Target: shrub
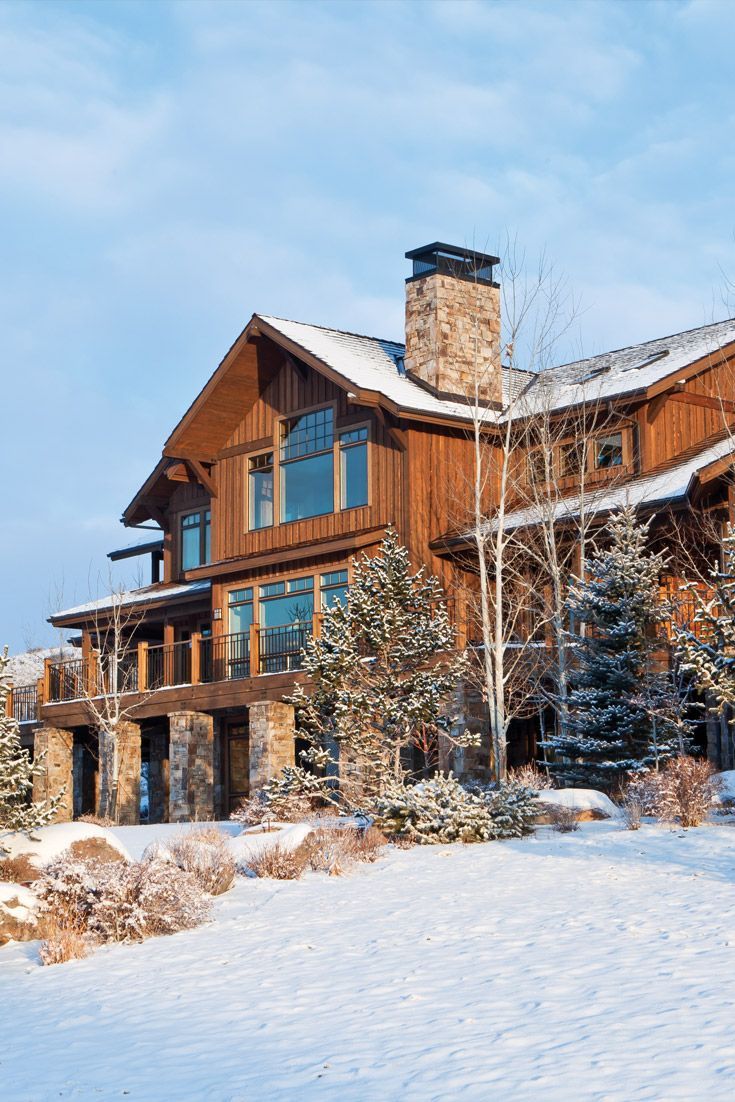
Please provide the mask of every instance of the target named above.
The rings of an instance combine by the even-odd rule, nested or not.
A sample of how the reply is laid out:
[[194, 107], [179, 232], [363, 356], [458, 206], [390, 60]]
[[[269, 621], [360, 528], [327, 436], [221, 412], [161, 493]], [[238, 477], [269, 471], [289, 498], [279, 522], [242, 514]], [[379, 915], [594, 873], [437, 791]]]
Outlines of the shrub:
[[62, 955], [72, 950], [78, 939], [89, 942], [138, 940], [149, 936], [172, 933], [198, 925], [207, 918], [211, 904], [193, 876], [172, 864], [154, 860], [137, 863], [104, 863], [92, 860], [76, 860], [62, 854], [45, 869], [35, 886], [43, 908], [43, 922], [48, 931], [46, 954], [51, 964], [67, 958]]
[[680, 823], [682, 827], [695, 827], [701, 824], [714, 804], [721, 786], [713, 766], [705, 760], [683, 755], [669, 760], [660, 772], [646, 774], [633, 778], [627, 787], [626, 794], [639, 798], [644, 813], [653, 815], [660, 820]]
[[555, 785], [552, 779], [547, 772], [543, 770], [534, 762], [530, 762], [522, 766], [509, 770], [509, 780], [532, 790], [537, 791], [548, 789], [553, 789]]
[[147, 848], [143, 856], [144, 861], [156, 860], [167, 861], [193, 876], [202, 891], [214, 896], [222, 894], [231, 888], [236, 875], [236, 862], [229, 848], [227, 836], [213, 827], [184, 833], [165, 844], [155, 843]]
[[308, 795], [294, 791], [275, 791], [265, 788], [259, 790], [251, 797], [243, 802], [230, 816], [231, 820], [242, 823], [247, 826], [260, 824], [268, 821], [289, 822], [299, 822], [314, 816], [316, 809], [314, 799]]
[[299, 879], [309, 863], [309, 855], [307, 847], [304, 843], [292, 851], [277, 844], [263, 850], [260, 854], [248, 860], [246, 864], [248, 870], [260, 878], [268, 878], [282, 880], [292, 880]]
[[436, 844], [450, 842], [481, 842], [499, 838], [518, 837], [530, 832], [535, 811], [534, 792], [512, 782], [496, 788], [477, 786], [473, 789], [462, 786], [450, 773], [447, 777], [437, 776], [428, 781], [411, 786], [395, 783], [376, 802], [376, 825], [387, 834], [407, 837], [420, 844]]
[[549, 813], [551, 820], [552, 829], [561, 833], [567, 833], [579, 830], [579, 824], [576, 809], [561, 805], [555, 804], [549, 806]]
[[37, 868], [32, 864], [28, 855], [22, 854], [18, 856], [0, 859], [0, 881], [22, 884], [32, 882], [38, 878]]
[[94, 825], [106, 828], [116, 827], [118, 825], [115, 820], [107, 816], [101, 816], [94, 813], [86, 813], [77, 817], [76, 821], [83, 823]]
[[634, 831], [640, 829], [642, 818], [645, 813], [643, 800], [640, 794], [634, 789], [630, 788], [626, 788], [623, 792], [619, 801], [619, 804], [626, 829]]
[[64, 963], [70, 960], [84, 958], [88, 953], [88, 940], [83, 934], [76, 930], [60, 926], [52, 919], [47, 919], [45, 926], [45, 932], [46, 936], [39, 947], [39, 955], [43, 965], [51, 965]]

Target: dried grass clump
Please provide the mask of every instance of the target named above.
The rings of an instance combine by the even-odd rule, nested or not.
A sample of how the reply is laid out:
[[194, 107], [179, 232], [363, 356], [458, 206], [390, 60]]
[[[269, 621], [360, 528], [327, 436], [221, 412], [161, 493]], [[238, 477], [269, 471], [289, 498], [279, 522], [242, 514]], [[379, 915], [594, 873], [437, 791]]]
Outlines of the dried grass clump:
[[89, 947], [89, 940], [84, 934], [77, 930], [60, 926], [54, 919], [47, 919], [44, 925], [45, 933], [45, 939], [39, 949], [39, 955], [43, 965], [51, 965], [63, 963], [76, 959], [82, 959], [88, 955]]
[[388, 843], [381, 831], [371, 826], [361, 830], [351, 826], [342, 827], [323, 827], [313, 832], [300, 847], [306, 853], [309, 867], [314, 871], [319, 871], [336, 876], [344, 874], [353, 863], [362, 862], [372, 863], [377, 860], [383, 847]]
[[568, 833], [577, 831], [579, 827], [576, 809], [555, 804], [549, 807], [552, 829], [560, 833]]
[[22, 854], [18, 856], [0, 859], [0, 881], [21, 884], [30, 883], [37, 879], [38, 873], [36, 867], [32, 864], [28, 855]]
[[644, 813], [652, 815], [662, 821], [677, 822], [683, 827], [698, 827], [704, 820], [715, 803], [722, 784], [716, 776], [714, 767], [706, 760], [684, 755], [668, 760], [660, 772], [646, 774], [632, 779], [626, 789], [626, 796], [635, 796], [640, 802]]
[[642, 824], [642, 818], [645, 813], [645, 809], [644, 802], [639, 793], [629, 788], [624, 790], [619, 802], [619, 806], [622, 814], [623, 823], [628, 830], [634, 831], [639, 830]]
[[247, 861], [247, 868], [259, 878], [267, 878], [281, 880], [294, 880], [299, 879], [309, 863], [308, 854], [304, 843], [292, 851], [277, 844], [266, 849], [258, 855]]
[[92, 813], [87, 813], [77, 817], [76, 821], [83, 823], [94, 825], [106, 828], [114, 827], [118, 825], [115, 820], [107, 816], [102, 816]]
[[553, 789], [555, 786], [551, 778], [548, 773], [540, 769], [535, 762], [529, 762], [524, 765], [508, 770], [508, 779], [534, 791]]
[[229, 890], [233, 885], [236, 873], [236, 862], [229, 848], [227, 835], [212, 827], [185, 833], [160, 847], [150, 847], [145, 856], [168, 860], [181, 870], [193, 876], [201, 890], [213, 896], [217, 896]]

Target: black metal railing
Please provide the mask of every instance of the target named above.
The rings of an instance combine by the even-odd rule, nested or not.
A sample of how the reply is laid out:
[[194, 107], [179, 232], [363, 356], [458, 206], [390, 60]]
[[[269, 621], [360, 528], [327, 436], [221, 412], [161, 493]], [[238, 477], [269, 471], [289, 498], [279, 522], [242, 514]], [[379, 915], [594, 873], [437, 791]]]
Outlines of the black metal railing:
[[189, 640], [181, 642], [149, 646], [147, 650], [147, 676], [146, 685], [149, 690], [191, 683], [191, 644]]
[[38, 718], [38, 696], [36, 684], [20, 686], [14, 686], [12, 692], [12, 710], [13, 718], [19, 723], [26, 723], [35, 722]]
[[291, 671], [301, 669], [303, 662], [303, 651], [312, 633], [312, 622], [268, 628], [260, 628], [259, 633], [260, 654], [259, 673], [273, 673]]
[[88, 671], [88, 663], [82, 659], [77, 659], [51, 664], [49, 672], [49, 700], [54, 701], [68, 701], [83, 698], [86, 694]]
[[250, 677], [250, 640], [249, 633], [234, 633], [224, 636], [202, 638], [200, 644], [200, 678], [202, 682], [213, 682], [240, 679]]

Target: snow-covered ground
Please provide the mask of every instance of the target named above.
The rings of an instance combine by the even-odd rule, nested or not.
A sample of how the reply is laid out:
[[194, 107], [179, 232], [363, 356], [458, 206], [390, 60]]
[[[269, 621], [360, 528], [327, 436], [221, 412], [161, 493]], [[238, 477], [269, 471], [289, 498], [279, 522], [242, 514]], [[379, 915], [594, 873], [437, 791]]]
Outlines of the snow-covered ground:
[[[0, 949], [1, 1093], [4, 1102], [122, 1098], [183, 1102], [447, 1102], [457, 1099], [485, 1102], [714, 1102], [731, 1098], [735, 1076], [735, 824], [724, 823], [686, 832], [649, 825], [636, 834], [602, 821], [563, 836], [545, 829], [526, 841], [391, 851], [374, 866], [362, 866], [347, 879], [312, 875], [297, 883], [239, 879], [234, 890], [216, 902], [214, 920], [204, 928], [140, 944], [105, 947], [88, 959], [48, 968], [39, 968], [34, 944]], [[119, 831], [131, 853], [142, 848], [136, 827]]]

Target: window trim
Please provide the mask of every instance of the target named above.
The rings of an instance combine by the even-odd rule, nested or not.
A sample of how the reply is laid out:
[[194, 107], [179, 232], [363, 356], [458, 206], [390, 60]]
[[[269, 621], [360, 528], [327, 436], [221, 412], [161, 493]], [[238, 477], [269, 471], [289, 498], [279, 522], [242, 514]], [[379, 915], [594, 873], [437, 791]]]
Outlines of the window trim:
[[[313, 588], [305, 592], [313, 593], [314, 605], [314, 617], [323, 613], [321, 578], [323, 574], [336, 573], [344, 570], [347, 575], [347, 590], [353, 582], [353, 564], [351, 560], [293, 571], [282, 572], [276, 575], [267, 575], [254, 578], [227, 586], [223, 593], [223, 607], [229, 610], [231, 595], [239, 590], [252, 589], [253, 619], [253, 628], [260, 628], [260, 586], [283, 583], [286, 588], [283, 596], [289, 596], [287, 588], [288, 583], [305, 578], [313, 578]], [[295, 597], [303, 590], [293, 593]]]
[[[244, 514], [245, 532], [251, 534], [270, 531], [281, 526], [317, 521], [323, 518], [370, 507], [373, 489], [372, 482], [373, 422], [369, 417], [343, 423], [338, 415], [338, 401], [332, 400], [301, 408], [275, 418], [271, 440], [267, 447], [262, 439], [257, 449], [244, 455], [244, 489], [245, 505]], [[292, 520], [281, 520], [282, 504], [282, 466], [299, 460], [290, 460], [282, 464], [280, 453], [283, 423], [331, 407], [333, 411], [333, 440], [331, 449], [333, 458], [333, 507], [329, 512]], [[343, 433], [355, 431], [366, 428], [367, 488], [367, 501], [364, 505], [342, 507], [341, 445], [340, 438]], [[250, 461], [268, 453], [273, 453], [273, 524], [255, 529], [251, 523], [252, 507], [250, 473]], [[328, 448], [310, 455], [328, 455]]]
[[[180, 512], [177, 520], [179, 572], [182, 573], [208, 565], [213, 561], [212, 548], [212, 514], [211, 503], [200, 507]], [[199, 532], [199, 563], [185, 567], [183, 550], [184, 546], [184, 522], [188, 517], [199, 516], [198, 528]], [[209, 530], [210, 555], [206, 557], [206, 547], [207, 529]], [[209, 521], [204, 520], [209, 513]]]

